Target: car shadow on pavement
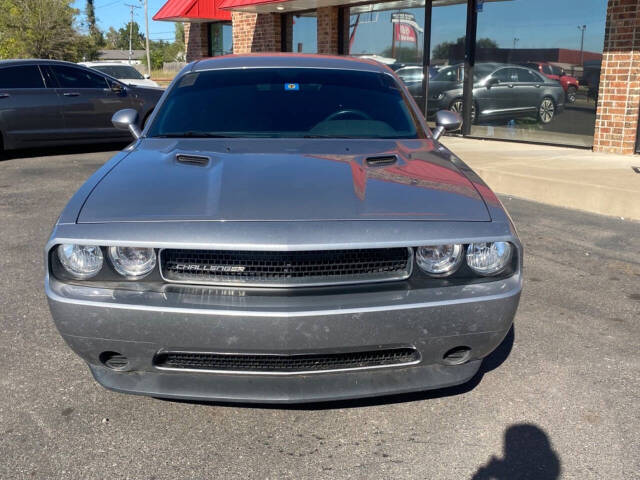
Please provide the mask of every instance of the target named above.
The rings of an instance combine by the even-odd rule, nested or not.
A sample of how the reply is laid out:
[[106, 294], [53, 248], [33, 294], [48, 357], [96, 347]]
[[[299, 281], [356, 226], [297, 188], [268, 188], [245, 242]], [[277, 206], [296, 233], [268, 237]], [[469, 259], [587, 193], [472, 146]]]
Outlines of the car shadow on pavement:
[[342, 400], [297, 404], [273, 404], [217, 402], [190, 400], [164, 399], [158, 398], [159, 400], [182, 403], [190, 403], [206, 405], [230, 406], [236, 408], [252, 408], [298, 410], [324, 410], [367, 407], [387, 404], [402, 403], [460, 395], [473, 390], [481, 381], [484, 375], [500, 366], [508, 357], [513, 347], [515, 336], [513, 325], [501, 343], [493, 352], [483, 359], [480, 369], [470, 380], [463, 384], [451, 387], [425, 391], [348, 400]]
[[15, 160], [34, 157], [38, 157], [53, 156], [100, 152], [115, 151], [121, 150], [127, 146], [130, 142], [116, 142], [114, 143], [61, 146], [49, 147], [33, 148], [0, 152], [0, 161]]
[[502, 458], [492, 456], [485, 465], [481, 466], [471, 478], [471, 480], [554, 480], [560, 478], [561, 468], [561, 461], [557, 453], [553, 450], [548, 436], [541, 428], [532, 424], [516, 424], [511, 426], [505, 431]]

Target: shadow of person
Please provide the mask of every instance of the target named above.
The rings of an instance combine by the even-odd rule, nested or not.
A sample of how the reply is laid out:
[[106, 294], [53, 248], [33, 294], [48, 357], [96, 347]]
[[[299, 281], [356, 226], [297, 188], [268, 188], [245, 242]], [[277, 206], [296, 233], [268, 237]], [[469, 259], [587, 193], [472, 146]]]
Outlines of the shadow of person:
[[509, 427], [504, 436], [504, 450], [502, 459], [493, 456], [486, 465], [479, 468], [471, 480], [522, 480], [526, 479], [545, 480], [554, 480], [560, 477], [561, 465], [559, 457], [552, 449], [549, 439], [545, 432], [537, 426], [530, 424], [518, 424]]

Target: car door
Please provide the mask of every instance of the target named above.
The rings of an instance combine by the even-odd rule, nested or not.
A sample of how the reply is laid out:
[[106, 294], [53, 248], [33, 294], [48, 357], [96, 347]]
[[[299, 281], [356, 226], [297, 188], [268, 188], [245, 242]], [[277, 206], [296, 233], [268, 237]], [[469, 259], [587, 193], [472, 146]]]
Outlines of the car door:
[[491, 116], [500, 116], [510, 112], [517, 108], [517, 101], [514, 89], [517, 79], [513, 68], [507, 67], [499, 69], [492, 73], [490, 78], [487, 80], [486, 87], [476, 94], [477, 101], [482, 115]]
[[58, 90], [61, 100], [66, 132], [68, 136], [75, 139], [98, 140], [107, 140], [122, 137], [128, 138], [128, 133], [115, 129], [111, 122], [112, 115], [118, 110], [129, 107], [131, 102], [124, 87], [120, 86], [119, 91], [115, 91], [107, 78], [88, 69], [69, 65], [62, 65], [56, 64], [49, 67], [58, 85]]
[[518, 80], [515, 86], [519, 107], [522, 112], [537, 112], [539, 106], [542, 99], [542, 87], [544, 82], [541, 76], [532, 70], [524, 68], [515, 68]]
[[40, 68], [37, 64], [26, 65], [17, 65], [0, 67], [0, 131], [4, 140], [4, 147], [8, 149], [44, 145], [57, 140], [64, 127], [60, 100], [54, 88], [47, 88]]

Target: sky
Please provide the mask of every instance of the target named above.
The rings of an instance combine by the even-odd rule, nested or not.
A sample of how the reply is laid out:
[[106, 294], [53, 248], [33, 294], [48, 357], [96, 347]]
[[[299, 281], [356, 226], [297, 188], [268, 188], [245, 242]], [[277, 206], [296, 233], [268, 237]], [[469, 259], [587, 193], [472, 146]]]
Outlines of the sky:
[[[129, 22], [130, 16], [130, 9], [126, 4], [138, 5], [142, 7], [144, 3], [139, 0], [94, 0], [96, 18], [99, 26], [103, 31], [107, 31], [110, 25], [117, 29], [124, 26]], [[174, 37], [174, 22], [156, 22], [152, 20], [153, 15], [166, 3], [166, 0], [148, 0], [150, 38], [153, 40], [160, 40], [173, 41]], [[144, 32], [144, 8], [134, 9], [134, 19], [141, 27]], [[74, 0], [74, 7], [80, 10], [84, 19], [84, 13], [86, 4], [86, 0]]]
[[[488, 37], [496, 41], [499, 47], [512, 48], [515, 37], [517, 48], [559, 48], [580, 49], [580, 33], [578, 25], [587, 25], [584, 41], [585, 51], [602, 52], [607, 0], [508, 0], [485, 3], [483, 11], [478, 14], [478, 38]], [[390, 45], [391, 35], [390, 11], [382, 11], [372, 17], [373, 23], [361, 23], [356, 34], [353, 53], [379, 53]], [[443, 41], [452, 41], [465, 34], [466, 5], [454, 5], [442, 7], [434, 7], [432, 21], [432, 47]], [[142, 4], [140, 0], [95, 0], [96, 15], [100, 28], [106, 31], [110, 25], [117, 29], [128, 23], [130, 11], [126, 4]], [[173, 22], [155, 22], [150, 19], [162, 6], [166, 0], [149, 0], [150, 39], [173, 41]], [[308, 19], [300, 19], [294, 28], [294, 45], [302, 41], [304, 50], [315, 49], [315, 21]], [[413, 13], [420, 25], [424, 25], [424, 13], [422, 8], [402, 10]], [[134, 10], [134, 19], [144, 28], [143, 8]], [[75, 0], [75, 6], [84, 12], [85, 0]]]
[[[579, 50], [581, 34], [577, 27], [581, 25], [587, 25], [584, 40], [584, 51], [602, 52], [607, 0], [509, 0], [498, 2], [486, 2], [482, 11], [478, 15], [478, 25], [477, 38], [491, 38], [502, 48], [512, 48], [516, 37], [516, 48], [563, 48]], [[390, 19], [391, 11], [381, 11], [376, 13], [361, 15], [353, 46], [352, 53], [380, 53], [391, 45], [392, 27]], [[431, 42], [432, 48], [443, 41], [454, 41], [465, 34], [466, 26], [466, 4], [433, 7], [432, 16], [432, 33]], [[315, 48], [315, 30], [308, 27], [309, 18], [304, 22], [299, 22], [300, 29], [294, 28], [294, 45], [298, 42], [302, 42], [305, 50]], [[419, 25], [424, 26], [424, 8], [402, 9], [401, 11], [413, 13]], [[351, 24], [355, 24], [355, 16], [351, 16]], [[421, 34], [418, 40], [421, 44], [423, 40]]]

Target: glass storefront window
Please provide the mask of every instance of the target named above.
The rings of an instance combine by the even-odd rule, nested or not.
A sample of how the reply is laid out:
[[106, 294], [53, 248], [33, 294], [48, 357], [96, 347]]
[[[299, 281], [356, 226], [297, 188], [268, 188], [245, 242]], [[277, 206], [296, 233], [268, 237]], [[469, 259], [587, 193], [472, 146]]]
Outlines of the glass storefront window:
[[603, 47], [607, 0], [510, 0], [502, 2], [485, 2], [478, 16], [476, 59], [476, 70], [482, 67], [487, 75], [477, 77], [474, 88], [475, 119], [470, 133], [476, 136], [592, 147], [595, 122], [597, 96]]
[[215, 22], [209, 24], [209, 57], [224, 55], [233, 53], [232, 36], [232, 26], [231, 22]]
[[308, 11], [291, 14], [292, 19], [291, 24], [292, 34], [291, 51], [298, 53], [317, 53], [317, 16], [315, 11]]
[[[418, 1], [409, 0], [350, 7], [349, 51], [351, 55], [375, 59], [390, 66], [404, 82], [420, 107], [424, 109], [424, 100], [422, 95], [423, 67], [423, 50], [425, 30], [425, 21], [424, 0]], [[466, 27], [466, 0], [435, 0], [432, 4], [432, 30], [426, 34], [431, 36], [431, 60], [428, 74], [431, 81], [440, 68], [460, 62], [464, 59], [464, 42]]]
[[[592, 146], [603, 47], [607, 0], [485, 0], [478, 13], [471, 135], [475, 136], [582, 146]], [[424, 22], [424, 0], [402, 0], [350, 7], [349, 55], [372, 58], [388, 65], [397, 72], [422, 109], [425, 103], [422, 97]], [[461, 110], [463, 103], [463, 88], [467, 0], [433, 0], [431, 28], [427, 28], [431, 46], [430, 59], [427, 119], [432, 121], [436, 111], [443, 109]]]

